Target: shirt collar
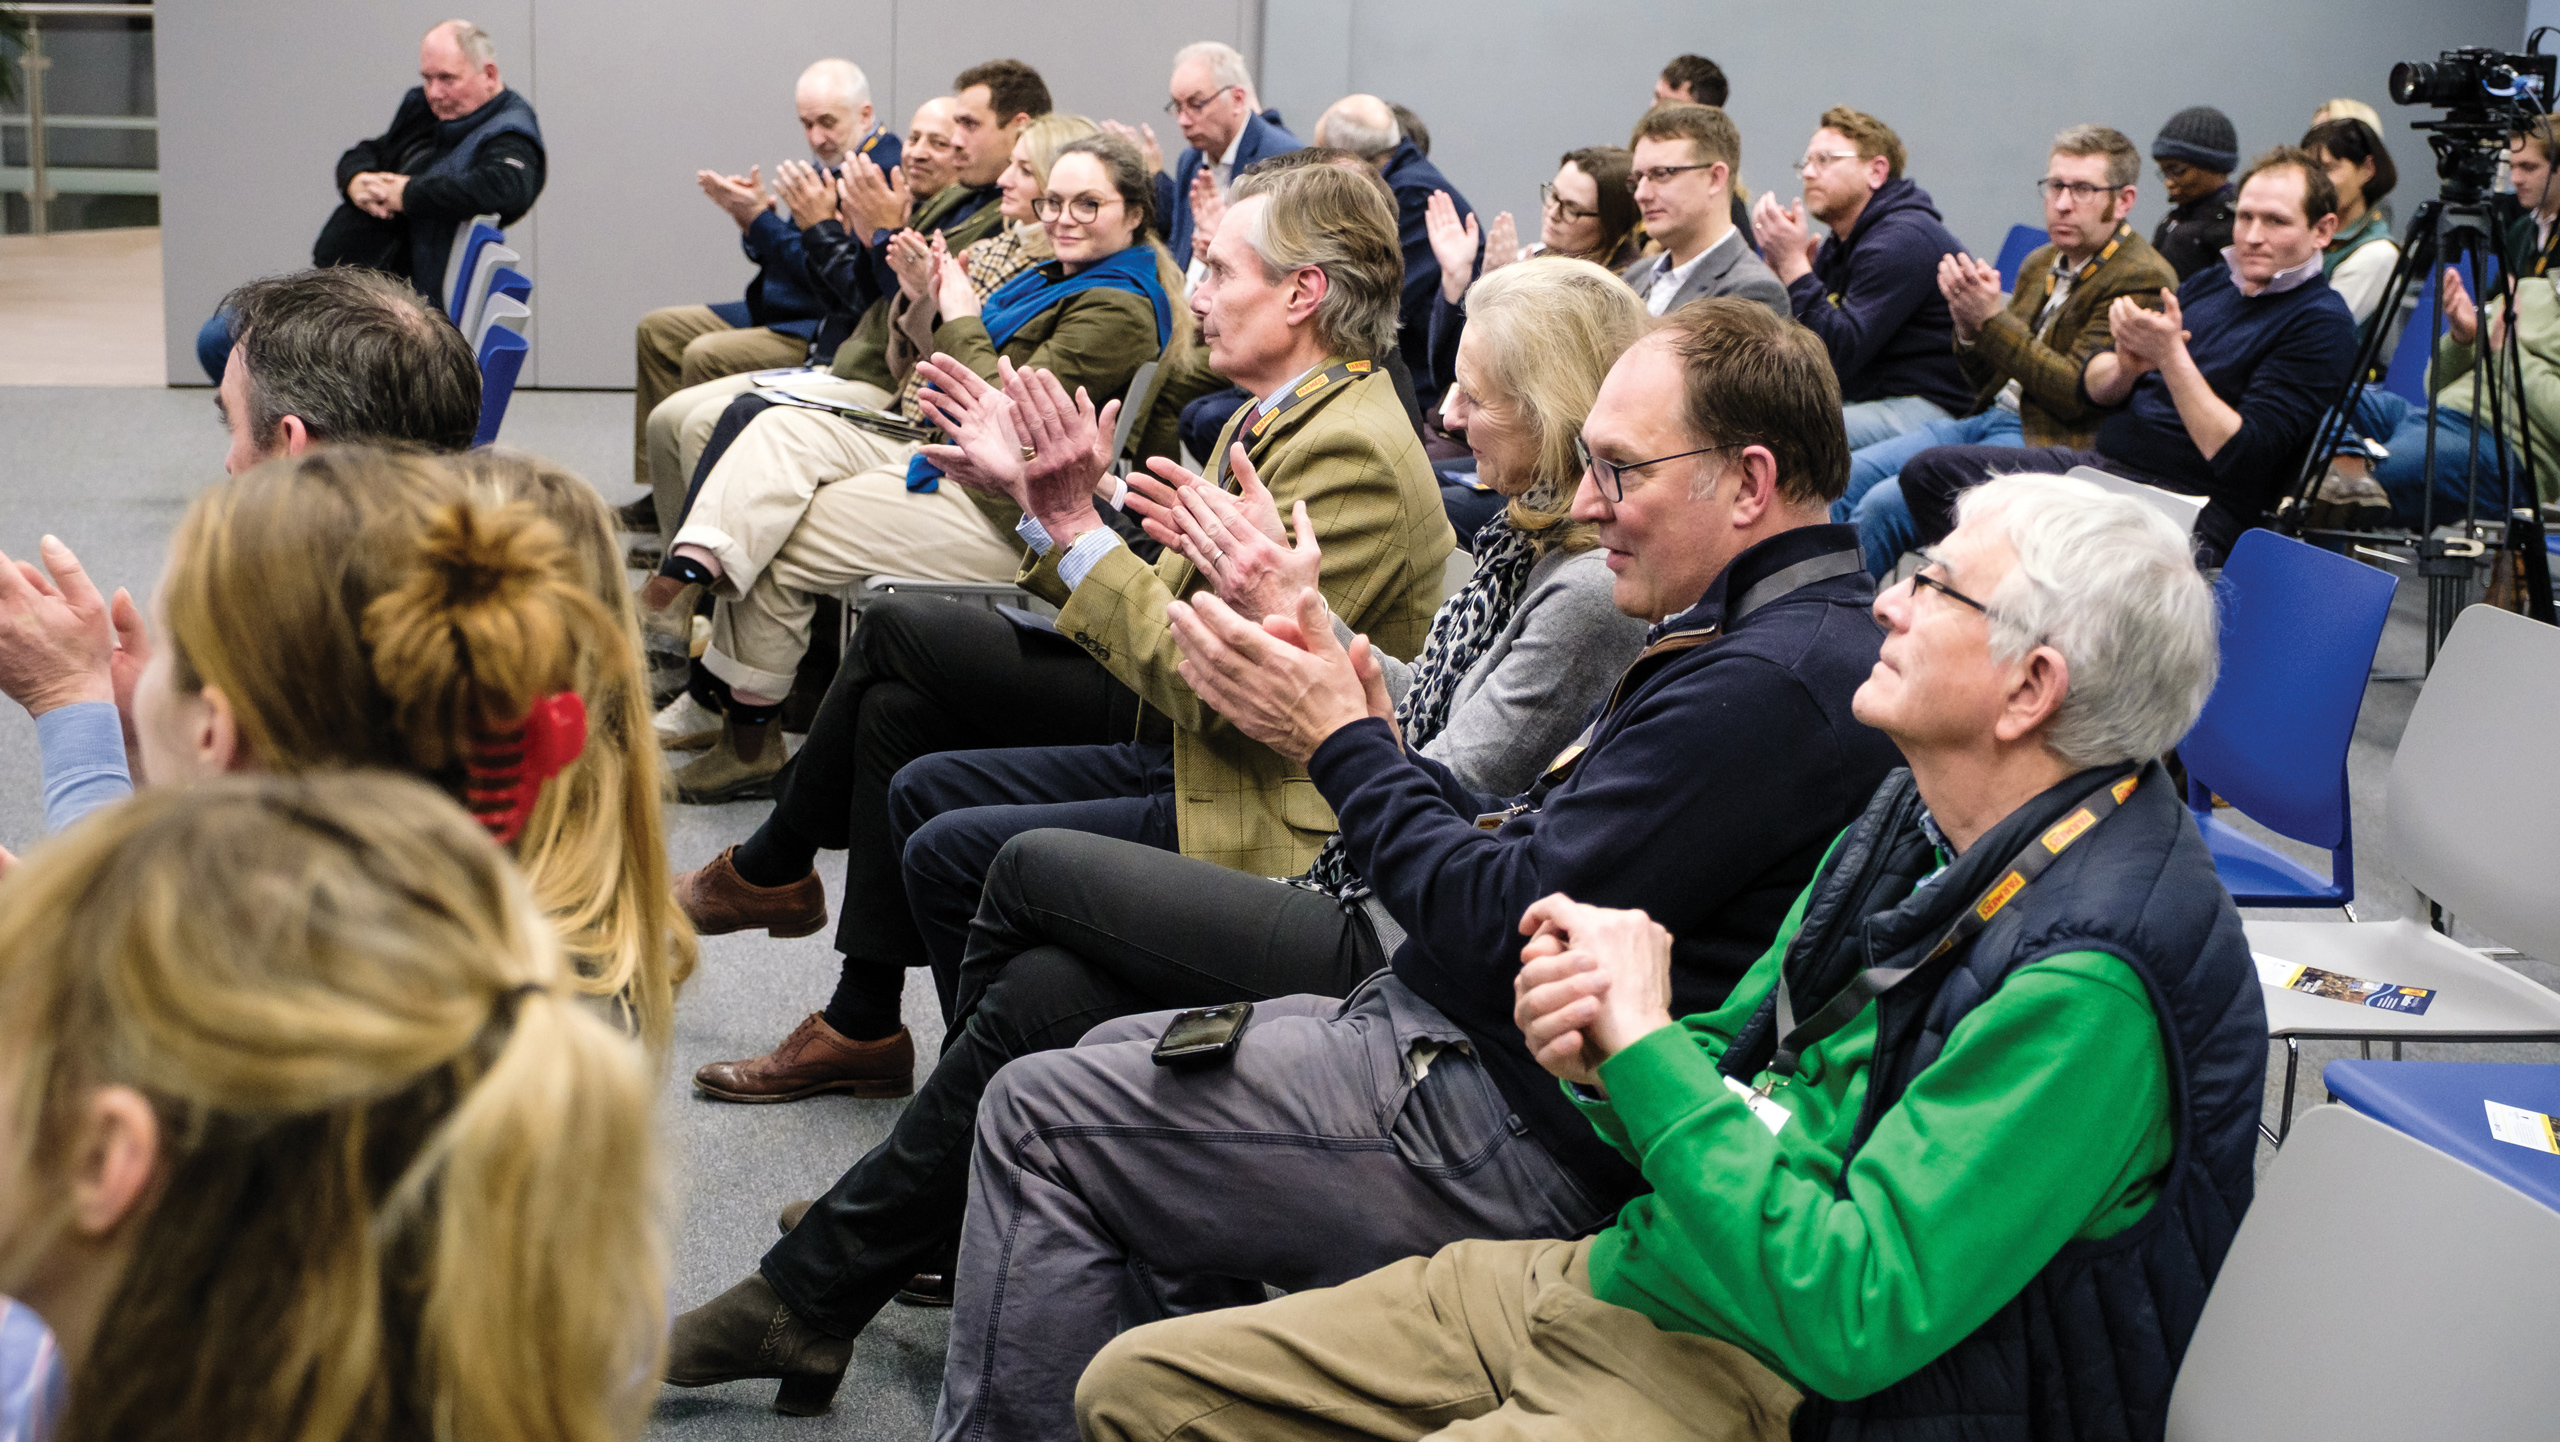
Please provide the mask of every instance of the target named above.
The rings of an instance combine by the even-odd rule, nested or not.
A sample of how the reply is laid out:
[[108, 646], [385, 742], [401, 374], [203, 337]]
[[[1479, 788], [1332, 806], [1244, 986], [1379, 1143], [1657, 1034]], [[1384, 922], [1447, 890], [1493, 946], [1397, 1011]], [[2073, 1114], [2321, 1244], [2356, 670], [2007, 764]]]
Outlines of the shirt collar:
[[1249, 114], [1246, 124], [1239, 127], [1222, 154], [1216, 162], [1220, 166], [1232, 168], [1240, 150], [1241, 142], [1253, 118]]
[[1666, 276], [1675, 277], [1682, 283], [1709, 257], [1723, 250], [1729, 245], [1738, 244], [1741, 231], [1737, 227], [1729, 228], [1723, 238], [1701, 251], [1688, 262], [1674, 266], [1667, 250], [1657, 258], [1656, 281]]
[[1255, 402], [1253, 416], [1258, 417], [1289, 394], [1309, 377], [1322, 370], [1326, 366], [1326, 361], [1319, 361], [1272, 391], [1269, 396]]
[[2300, 265], [2279, 271], [2262, 287], [2253, 291], [2242, 278], [2236, 263], [2237, 246], [2223, 248], [2221, 254], [2234, 287], [2247, 297], [2269, 296], [2287, 292], [2322, 276], [2324, 269], [2323, 255], [2316, 251]]

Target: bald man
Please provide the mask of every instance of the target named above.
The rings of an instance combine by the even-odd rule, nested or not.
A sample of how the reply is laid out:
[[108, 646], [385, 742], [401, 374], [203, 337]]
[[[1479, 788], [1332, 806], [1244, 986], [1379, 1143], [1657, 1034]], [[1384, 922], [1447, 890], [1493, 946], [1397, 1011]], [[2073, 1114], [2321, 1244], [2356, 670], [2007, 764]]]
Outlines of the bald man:
[[1436, 370], [1429, 337], [1432, 299], [1440, 284], [1440, 267], [1423, 218], [1432, 193], [1447, 192], [1461, 220], [1472, 214], [1472, 207], [1410, 139], [1388, 103], [1372, 95], [1354, 94], [1335, 102], [1316, 123], [1313, 143], [1354, 153], [1378, 169], [1395, 195], [1405, 267], [1399, 329], [1400, 350], [1422, 394], [1437, 399], [1455, 382], [1454, 355], [1440, 357]]
[[406, 93], [385, 133], [347, 149], [336, 165], [336, 182], [343, 201], [324, 226], [312, 252], [314, 266], [358, 265], [409, 278], [422, 293], [437, 300], [456, 226], [474, 215], [493, 213], [510, 226], [532, 207], [546, 180], [545, 150], [533, 108], [504, 85], [490, 35], [468, 21], [452, 20], [433, 27], [421, 41], [419, 86]]
[[802, 233], [838, 213], [834, 178], [850, 159], [874, 164], [884, 176], [901, 164], [903, 149], [898, 137], [876, 123], [871, 87], [862, 69], [846, 59], [828, 58], [809, 65], [795, 85], [795, 113], [814, 162], [779, 164], [769, 187], [759, 165], [742, 175], [700, 170], [694, 179], [705, 195], [739, 227], [741, 250], [758, 267], [741, 301], [660, 308], [644, 315], [636, 330], [635, 482], [649, 484], [648, 423], [653, 410], [677, 391], [730, 376], [816, 360], [810, 349], [827, 309], [824, 290], [810, 277]]

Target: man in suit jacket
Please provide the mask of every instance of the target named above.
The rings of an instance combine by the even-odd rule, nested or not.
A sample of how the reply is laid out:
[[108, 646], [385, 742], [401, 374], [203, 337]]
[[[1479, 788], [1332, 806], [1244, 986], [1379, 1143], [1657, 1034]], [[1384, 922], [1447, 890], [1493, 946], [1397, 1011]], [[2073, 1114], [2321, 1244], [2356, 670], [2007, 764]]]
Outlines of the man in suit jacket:
[[1261, 110], [1242, 56], [1233, 47], [1217, 42], [1200, 42], [1185, 47], [1175, 54], [1166, 111], [1173, 115], [1189, 147], [1177, 158], [1171, 176], [1163, 175], [1157, 143], [1151, 125], [1135, 131], [1116, 123], [1106, 127], [1133, 139], [1157, 166], [1155, 184], [1158, 214], [1166, 219], [1168, 247], [1196, 286], [1204, 268], [1199, 253], [1208, 243], [1196, 222], [1193, 199], [1204, 172], [1222, 198], [1238, 173], [1264, 157], [1302, 148], [1299, 139], [1282, 126], [1279, 112]]
[[1750, 247], [1749, 237], [1733, 224], [1732, 177], [1741, 152], [1737, 128], [1720, 107], [1676, 102], [1658, 105], [1639, 121], [1631, 140], [1636, 198], [1648, 233], [1663, 244], [1661, 254], [1639, 258], [1621, 276], [1645, 301], [1655, 317], [1709, 296], [1734, 295], [1758, 302], [1784, 318], [1793, 312], [1784, 285]]
[[1396, 200], [1404, 273], [1398, 335], [1399, 346], [1421, 392], [1435, 400], [1455, 382], [1453, 354], [1434, 367], [1430, 341], [1431, 302], [1440, 284], [1440, 270], [1425, 218], [1432, 193], [1446, 191], [1461, 221], [1473, 213], [1469, 203], [1403, 131], [1389, 104], [1371, 95], [1351, 95], [1330, 106], [1315, 126], [1315, 143], [1356, 153], [1380, 170]]

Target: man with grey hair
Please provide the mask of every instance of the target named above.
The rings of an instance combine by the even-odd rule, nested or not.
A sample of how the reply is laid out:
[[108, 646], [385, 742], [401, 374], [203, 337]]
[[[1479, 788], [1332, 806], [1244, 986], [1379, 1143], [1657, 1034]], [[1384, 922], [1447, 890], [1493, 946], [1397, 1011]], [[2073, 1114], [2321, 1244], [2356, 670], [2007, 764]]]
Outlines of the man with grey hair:
[[758, 165], [742, 175], [700, 169], [696, 185], [739, 226], [741, 251], [757, 267], [742, 300], [660, 308], [643, 315], [636, 329], [635, 482], [651, 483], [648, 424], [653, 410], [678, 391], [733, 375], [802, 363], [828, 309], [824, 289], [811, 277], [802, 232], [838, 215], [835, 179], [849, 160], [866, 161], [887, 175], [902, 162], [900, 138], [876, 122], [870, 84], [861, 68], [846, 59], [825, 58], [808, 65], [795, 86], [795, 113], [815, 163], [783, 160], [768, 192]]
[[1282, 125], [1278, 111], [1261, 111], [1243, 55], [1225, 43], [1204, 40], [1184, 47], [1175, 54], [1165, 112], [1172, 116], [1188, 146], [1166, 176], [1159, 142], [1151, 124], [1133, 128], [1119, 122], [1105, 122], [1105, 128], [1136, 143], [1153, 171], [1158, 215], [1165, 218], [1169, 248], [1196, 286], [1204, 270], [1205, 230], [1198, 221], [1201, 211], [1216, 212], [1236, 175], [1263, 157], [1298, 149], [1302, 143]]
[[1460, 225], [1473, 213], [1470, 203], [1404, 133], [1390, 104], [1372, 95], [1354, 94], [1335, 102], [1317, 121], [1313, 143], [1351, 152], [1370, 162], [1383, 175], [1396, 199], [1404, 275], [1399, 320], [1399, 346], [1422, 394], [1437, 399], [1455, 382], [1454, 353], [1440, 358], [1436, 369], [1429, 337], [1432, 300], [1441, 283], [1440, 263], [1430, 241], [1427, 217], [1434, 192], [1446, 193]]
[[2216, 677], [2215, 608], [2176, 528], [2148, 506], [2063, 477], [2017, 475], [1974, 490], [1943, 550], [1873, 604], [1886, 637], [1855, 712], [1893, 738], [1906, 759], [1833, 844], [1772, 942], [1720, 1007], [1682, 1017], [1671, 986], [1678, 937], [1646, 915], [1550, 895], [1526, 909], [1512, 1015], [1528, 1048], [1601, 1137], [1650, 1184], [1609, 1226], [1579, 1240], [1462, 1241], [1335, 1288], [1123, 1332], [1084, 1373], [1077, 1406], [1085, 1438], [1408, 1437], [1433, 1429], [1617, 1438], [1826, 1439], [1975, 1430], [2029, 1436], [2066, 1395], [2077, 1430], [2157, 1437], [2179, 1362], [2250, 1195], [2265, 1066], [2264, 1010], [2240, 920], [2158, 754], [2189, 728]]

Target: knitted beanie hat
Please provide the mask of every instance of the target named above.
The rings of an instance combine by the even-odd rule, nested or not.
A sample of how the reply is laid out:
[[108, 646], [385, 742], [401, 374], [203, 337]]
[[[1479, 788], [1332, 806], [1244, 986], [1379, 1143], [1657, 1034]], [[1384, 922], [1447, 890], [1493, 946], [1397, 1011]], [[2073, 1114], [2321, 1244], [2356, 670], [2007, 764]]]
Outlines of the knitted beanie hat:
[[2240, 157], [2236, 130], [2231, 120], [2216, 108], [2197, 105], [2177, 112], [2162, 128], [2150, 149], [2153, 159], [2176, 160], [2207, 171], [2227, 174], [2236, 168]]

